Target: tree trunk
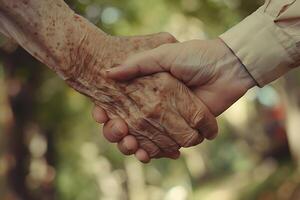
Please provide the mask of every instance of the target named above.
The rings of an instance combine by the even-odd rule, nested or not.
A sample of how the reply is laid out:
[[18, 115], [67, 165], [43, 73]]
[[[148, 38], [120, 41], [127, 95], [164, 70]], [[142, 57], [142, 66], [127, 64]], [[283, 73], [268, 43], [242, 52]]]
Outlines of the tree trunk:
[[[50, 184], [46, 187], [41, 186], [34, 190], [30, 189], [29, 168], [32, 159], [31, 155], [29, 152], [27, 143], [29, 136], [28, 127], [35, 123], [35, 114], [36, 90], [39, 85], [41, 80], [40, 78], [41, 70], [36, 69], [38, 62], [32, 62], [32, 57], [22, 50], [19, 50], [14, 53], [8, 54], [2, 52], [5, 75], [5, 81], [7, 105], [11, 112], [8, 116], [4, 125], [4, 133], [6, 140], [5, 157], [7, 157], [8, 172], [6, 185], [7, 185], [6, 195], [5, 199], [16, 199], [33, 200], [38, 199], [45, 200], [54, 198], [53, 185]], [[18, 77], [18, 71], [23, 62], [32, 64], [26, 69], [29, 73], [29, 77]]]

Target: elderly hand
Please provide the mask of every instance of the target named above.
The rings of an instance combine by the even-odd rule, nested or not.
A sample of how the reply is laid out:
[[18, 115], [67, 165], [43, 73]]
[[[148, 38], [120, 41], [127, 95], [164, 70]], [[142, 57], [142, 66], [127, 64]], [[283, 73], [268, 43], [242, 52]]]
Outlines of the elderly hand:
[[[143, 52], [132, 56], [119, 66], [108, 71], [107, 76], [119, 81], [126, 81], [137, 77], [144, 76], [160, 72], [167, 72], [171, 74], [176, 78], [181, 81], [192, 90], [199, 100], [203, 102], [216, 117], [227, 109], [248, 91], [251, 87], [255, 86], [255, 82], [242, 65], [238, 59], [224, 43], [219, 39], [206, 41], [197, 40], [181, 43], [163, 45], [155, 49]], [[101, 123], [106, 123], [103, 132], [107, 139], [114, 142], [119, 142], [118, 146], [123, 153], [127, 153], [125, 149], [131, 149], [131, 153], [138, 149], [135, 156], [140, 160], [150, 160], [146, 152], [142, 150], [143, 146], [138, 147], [135, 138], [128, 133], [126, 123], [120, 119], [110, 121], [105, 112], [102, 108], [96, 107], [93, 113], [95, 120]], [[171, 158], [177, 158], [180, 153], [168, 155]], [[215, 135], [207, 135], [206, 138], [214, 138]], [[189, 110], [189, 105], [186, 105], [186, 109]], [[122, 134], [116, 134], [119, 130]], [[119, 128], [113, 129], [110, 127], [117, 127]], [[182, 100], [178, 98], [178, 103]]]
[[18, 0], [0, 0], [0, 30], [17, 42], [35, 57], [47, 65], [65, 80], [67, 84], [79, 92], [87, 96], [97, 105], [105, 109], [108, 116], [116, 121], [121, 117], [126, 123], [123, 130], [113, 123], [108, 123], [106, 127], [111, 127], [112, 133], [122, 135], [122, 131], [127, 132], [127, 128], [136, 140], [132, 137], [120, 143], [121, 150], [127, 146], [123, 145], [129, 141], [131, 145], [139, 144], [150, 157], [161, 157], [178, 154], [179, 148], [192, 146], [200, 143], [203, 139], [203, 135], [214, 135], [217, 130], [216, 120], [205, 105], [183, 84], [167, 73], [161, 73], [148, 77], [139, 78], [126, 83], [117, 82], [105, 76], [105, 71], [119, 65], [130, 56], [159, 46], [167, 43], [176, 42], [175, 38], [169, 34], [164, 33], [146, 36], [128, 37], [116, 37], [108, 35], [85, 19], [72, 11], [63, 0], [27, 0], [26, 3], [18, 4]]

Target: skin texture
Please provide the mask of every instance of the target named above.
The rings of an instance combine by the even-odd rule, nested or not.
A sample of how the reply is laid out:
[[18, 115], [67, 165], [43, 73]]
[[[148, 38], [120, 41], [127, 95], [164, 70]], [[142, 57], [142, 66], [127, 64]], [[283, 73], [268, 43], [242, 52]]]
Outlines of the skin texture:
[[[163, 45], [155, 49], [143, 52], [130, 57], [119, 67], [111, 69], [106, 76], [119, 81], [124, 81], [157, 73], [167, 72], [188, 86], [196, 95], [198, 99], [205, 103], [213, 114], [216, 116], [220, 115], [240, 98], [251, 88], [255, 86], [255, 82], [244, 68], [239, 60], [231, 51], [220, 39], [206, 41], [196, 40], [180, 43]], [[96, 108], [93, 116], [101, 122], [113, 123], [118, 124], [121, 128], [126, 126], [125, 121], [119, 120], [114, 122], [110, 121], [105, 115], [105, 111], [100, 108]], [[108, 139], [114, 131], [108, 128], [103, 131]], [[117, 140], [127, 140], [126, 131], [124, 131], [123, 137]], [[128, 144], [128, 148], [133, 148]], [[147, 155], [145, 155], [144, 159], [147, 159]], [[99, 114], [101, 118], [96, 117]]]
[[[135, 152], [137, 148], [130, 149], [131, 146], [140, 146], [137, 156], [146, 163], [145, 154], [148, 158], [171, 156], [177, 155], [180, 148], [193, 146], [202, 142], [205, 136], [210, 137], [217, 132], [216, 120], [205, 105], [182, 83], [167, 73], [159, 73], [151, 76], [120, 83], [107, 77], [106, 71], [121, 64], [124, 60], [134, 54], [158, 47], [163, 44], [177, 42], [170, 34], [160, 34], [136, 37], [115, 37], [107, 35], [83, 18], [77, 15], [61, 0], [0, 0], [0, 24], [5, 35], [12, 38], [35, 57], [47, 65], [61, 77], [65, 80], [67, 84], [79, 92], [87, 96], [98, 106], [104, 108], [107, 114], [104, 118], [115, 120], [124, 119], [126, 124], [107, 123], [106, 128], [113, 131], [115, 137], [105, 136], [112, 142], [120, 142], [118, 146], [123, 153], [130, 154]], [[133, 137], [129, 137], [122, 142], [117, 139], [129, 132]], [[103, 120], [100, 113], [98, 122]]]

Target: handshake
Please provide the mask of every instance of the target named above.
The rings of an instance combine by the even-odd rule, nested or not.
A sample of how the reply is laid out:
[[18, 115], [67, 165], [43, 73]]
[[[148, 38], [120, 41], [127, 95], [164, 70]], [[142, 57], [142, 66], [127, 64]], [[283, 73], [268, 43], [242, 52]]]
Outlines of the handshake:
[[[31, 0], [21, 3], [16, 0], [0, 0], [0, 32], [13, 39], [34, 56], [48, 66], [65, 80], [72, 88], [89, 97], [96, 105], [92, 115], [98, 123], [105, 123], [103, 132], [108, 141], [118, 144], [120, 151], [126, 155], [135, 154], [140, 161], [147, 163], [153, 158], [159, 158], [166, 157], [175, 159], [180, 156], [180, 148], [194, 146], [201, 143], [205, 139], [212, 139], [216, 137], [218, 131], [216, 117], [226, 110], [250, 89], [256, 85], [263, 86], [275, 80], [293, 68], [298, 67], [300, 62], [299, 20], [299, 1], [283, 1], [279, 4], [275, 1], [266, 1], [263, 6], [237, 26], [226, 33], [221, 37], [236, 51], [238, 58], [233, 52], [221, 39], [209, 40], [196, 40], [180, 43], [170, 34], [164, 33], [146, 36], [132, 37], [117, 37], [109, 36], [82, 17], [74, 13], [63, 0]], [[245, 67], [239, 59], [243, 60]]]
[[16, 6], [17, 1], [5, 0], [0, 0], [0, 31], [17, 42], [35, 57], [48, 66], [65, 80], [69, 86], [89, 97], [96, 105], [92, 115], [98, 123], [105, 123], [103, 132], [108, 141], [118, 144], [120, 151], [126, 155], [135, 154], [140, 161], [147, 163], [153, 158], [159, 158], [166, 157], [175, 159], [180, 156], [180, 148], [198, 145], [206, 139], [212, 139], [216, 137], [218, 131], [216, 117], [226, 110], [252, 87], [255, 86], [255, 82], [234, 54], [221, 39], [203, 41], [199, 40], [178, 43], [174, 37], [166, 33], [136, 37], [114, 37], [106, 34], [82, 17], [77, 15], [61, 0], [31, 0], [27, 3]]
[[[104, 123], [103, 133], [108, 142], [117, 143], [119, 150], [126, 155], [135, 154], [136, 158], [142, 162], [147, 163], [153, 158], [160, 158], [164, 157], [176, 159], [180, 156], [180, 148], [198, 145], [206, 139], [214, 139], [218, 131], [217, 123], [215, 118], [227, 109], [247, 92], [251, 87], [255, 86], [255, 82], [239, 60], [221, 39], [203, 41], [196, 40], [178, 43], [168, 35], [165, 42], [174, 41], [175, 43], [164, 44], [156, 48], [131, 55], [118, 66], [105, 71], [106, 78], [115, 80], [119, 83], [127, 86], [125, 94], [138, 103], [138, 109], [144, 114], [133, 121], [118, 117], [110, 118], [106, 113], [105, 109], [100, 106], [96, 106], [93, 111], [93, 118], [100, 123]], [[128, 122], [139, 125], [128, 128]]]

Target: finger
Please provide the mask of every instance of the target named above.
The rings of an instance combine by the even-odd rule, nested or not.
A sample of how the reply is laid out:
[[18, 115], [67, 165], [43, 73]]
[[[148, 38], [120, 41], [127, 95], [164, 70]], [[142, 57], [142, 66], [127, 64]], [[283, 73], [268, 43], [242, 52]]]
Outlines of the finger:
[[127, 134], [128, 136], [128, 128], [126, 122], [121, 119], [114, 119], [109, 121], [104, 125], [103, 130], [104, 137], [109, 141], [113, 143], [120, 142]]
[[180, 147], [189, 147], [197, 145], [203, 142], [204, 138], [198, 131], [190, 127], [190, 125], [183, 119], [181, 115], [176, 112], [172, 110], [168, 111], [164, 111], [166, 112], [162, 118], [163, 119], [161, 119], [164, 125], [165, 131], [168, 132], [169, 136], [175, 140]]
[[182, 91], [175, 94], [176, 104], [175, 102], [176, 107], [180, 114], [187, 122], [192, 128], [198, 130], [200, 134], [204, 136], [205, 138], [210, 140], [215, 138], [217, 135], [218, 131], [218, 127], [216, 119], [211, 113], [207, 107], [208, 106], [204, 105], [200, 99], [190, 92], [190, 90], [183, 85], [178, 86], [182, 88], [178, 91]]
[[[171, 139], [180, 147], [189, 147], [194, 146], [200, 144], [203, 140], [204, 139], [202, 135], [196, 130], [190, 127], [190, 126], [186, 121], [175, 108], [169, 107], [172, 102], [166, 102], [164, 103], [168, 105], [162, 105], [162, 108], [161, 108], [157, 110], [158, 112], [152, 114], [153, 116], [150, 115], [149, 117], [155, 117], [156, 113], [162, 113], [157, 116], [158, 118], [159, 116], [159, 123], [163, 125], [164, 130]], [[168, 149], [164, 148], [162, 149], [166, 152], [174, 152], [173, 148], [172, 151], [168, 151]], [[177, 150], [180, 148], [176, 148], [178, 149], [174, 149]]]
[[[150, 140], [159, 146], [162, 151], [167, 152], [172, 152], [178, 150], [179, 147], [188, 147], [196, 145], [202, 142], [204, 138], [199, 133], [197, 129], [191, 128], [187, 122], [181, 115], [178, 111], [176, 106], [177, 102], [177, 93], [184, 95], [184, 101], [190, 102], [190, 98], [191, 94], [186, 91], [182, 91], [183, 86], [181, 86], [182, 84], [168, 74], [161, 73], [154, 76], [161, 81], [159, 85], [154, 85], [159, 94], [163, 96], [163, 100], [156, 102], [149, 106], [143, 106], [143, 111], [146, 120], [141, 120], [136, 129], [144, 131], [143, 134], [147, 135]], [[136, 136], [137, 136], [141, 133], [137, 132], [138, 133], [131, 133]], [[166, 140], [166, 138], [170, 138], [170, 140]], [[150, 158], [154, 155], [150, 154]]]
[[181, 155], [180, 151], [176, 151], [178, 152], [175, 152], [171, 154], [168, 155], [167, 153], [166, 157], [176, 160], [179, 159]]
[[110, 78], [121, 81], [128, 80], [138, 77], [143, 76], [149, 75], [160, 72], [166, 71], [159, 63], [159, 58], [163, 53], [161, 48], [158, 48], [151, 50], [140, 53], [132, 56], [123, 63], [118, 67], [112, 68], [106, 71], [106, 74], [108, 78]]
[[163, 158], [168, 158], [176, 160], [180, 157], [181, 154], [180, 151], [174, 151], [176, 152], [168, 153], [163, 152], [155, 157], [156, 159]]
[[150, 158], [148, 154], [145, 150], [141, 149], [138, 149], [136, 153], [135, 152], [135, 157], [140, 161], [143, 163], [145, 163], [145, 164], [150, 162], [151, 159]]
[[144, 43], [148, 44], [143, 46], [146, 46], [151, 48], [149, 49], [153, 49], [160, 46], [164, 44], [170, 43], [174, 43], [178, 42], [176, 38], [171, 34], [166, 32], [160, 32], [162, 33], [158, 33], [147, 35], [142, 36], [138, 37], [134, 36], [135, 40], [139, 40], [140, 43]]
[[159, 147], [154, 143], [146, 137], [142, 135], [138, 135], [137, 137], [136, 135], [136, 138], [138, 142], [139, 147], [143, 149], [143, 150], [147, 152], [147, 154], [149, 157], [150, 158], [157, 156], [161, 151]]
[[125, 155], [131, 155], [135, 153], [138, 149], [138, 145], [137, 141], [134, 136], [129, 135], [125, 137], [118, 143], [118, 147], [121, 152]]
[[109, 119], [104, 109], [103, 109], [100, 107], [96, 106], [93, 108], [92, 115], [95, 121], [102, 124], [107, 122]]
[[[143, 131], [142, 137], [140, 132], [136, 133], [133, 130], [132, 134], [137, 136], [136, 137], [141, 147], [148, 152], [148, 153], [151, 158], [155, 156], [159, 153], [160, 153], [160, 150], [164, 152], [171, 153], [177, 151], [180, 147], [176, 142], [175, 140], [171, 138], [162, 125], [159, 120], [163, 109], [162, 107], [155, 108], [154, 110], [149, 107], [149, 111], [144, 110], [146, 114], [147, 112], [147, 120], [142, 118], [138, 120], [137, 129]], [[147, 147], [143, 146], [147, 144]], [[153, 148], [155, 144], [156, 148]]]
[[[167, 52], [166, 48], [162, 48], [167, 46], [163, 44], [167, 44], [174, 43], [178, 42], [175, 37], [168, 33], [163, 32], [161, 33], [131, 38], [133, 39], [132, 43], [139, 43], [143, 46], [149, 47], [143, 52], [130, 57], [129, 59], [120, 65], [120, 67], [116, 67], [108, 70], [106, 75], [110, 78], [122, 81], [123, 80], [129, 80], [138, 76], [143, 76], [148, 75], [159, 72], [167, 71], [167, 69], [162, 68], [157, 61], [159, 60], [163, 54]], [[141, 44], [144, 43], [144, 45]]]

